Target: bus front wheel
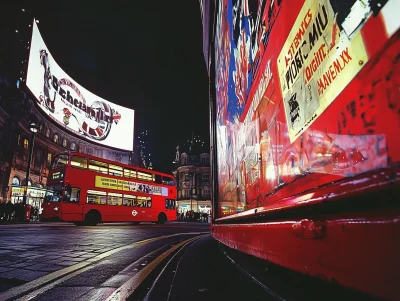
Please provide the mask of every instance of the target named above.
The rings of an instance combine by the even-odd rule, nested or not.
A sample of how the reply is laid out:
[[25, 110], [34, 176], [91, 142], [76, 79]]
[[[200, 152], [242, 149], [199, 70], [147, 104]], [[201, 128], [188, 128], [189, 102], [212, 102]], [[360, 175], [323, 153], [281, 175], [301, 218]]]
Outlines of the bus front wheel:
[[157, 224], [163, 224], [167, 221], [167, 217], [164, 213], [160, 213], [158, 216]]
[[101, 222], [100, 212], [92, 210], [87, 213], [85, 219], [85, 224], [88, 225], [94, 226]]

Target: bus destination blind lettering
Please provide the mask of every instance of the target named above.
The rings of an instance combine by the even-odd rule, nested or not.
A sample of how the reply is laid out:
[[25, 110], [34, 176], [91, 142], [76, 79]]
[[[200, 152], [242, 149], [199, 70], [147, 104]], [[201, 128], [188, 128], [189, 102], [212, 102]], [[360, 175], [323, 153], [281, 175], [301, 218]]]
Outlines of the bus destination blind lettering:
[[51, 177], [51, 180], [60, 180], [64, 178], [64, 172], [60, 171], [56, 172], [54, 172]]
[[168, 190], [167, 188], [146, 184], [134, 182], [105, 177], [100, 176], [96, 176], [95, 182], [95, 186], [100, 188], [104, 188], [118, 190], [147, 193], [155, 195], [159, 195], [168, 196]]

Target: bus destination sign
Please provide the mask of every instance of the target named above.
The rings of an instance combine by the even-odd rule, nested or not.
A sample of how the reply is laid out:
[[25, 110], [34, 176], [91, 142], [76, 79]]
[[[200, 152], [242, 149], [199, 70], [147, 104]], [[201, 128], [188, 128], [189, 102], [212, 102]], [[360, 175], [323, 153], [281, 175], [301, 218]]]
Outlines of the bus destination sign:
[[52, 172], [51, 179], [52, 180], [62, 180], [64, 177], [64, 171], [58, 171], [53, 173]]

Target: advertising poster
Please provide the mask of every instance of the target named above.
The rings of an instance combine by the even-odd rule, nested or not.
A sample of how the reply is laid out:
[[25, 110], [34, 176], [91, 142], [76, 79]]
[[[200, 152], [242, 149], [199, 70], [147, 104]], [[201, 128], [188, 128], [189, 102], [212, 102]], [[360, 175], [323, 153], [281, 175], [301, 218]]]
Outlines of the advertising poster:
[[36, 22], [34, 22], [31, 43], [27, 76], [26, 82], [27, 86], [36, 98], [37, 103], [42, 111], [46, 114], [59, 126], [87, 140], [101, 144], [105, 146], [131, 151], [133, 150], [134, 119], [134, 110], [129, 109], [118, 105], [99, 97], [85, 89], [77, 83], [61, 69], [52, 56], [45, 44], [38, 29]]
[[350, 39], [346, 34], [341, 34], [336, 20], [336, 16], [329, 0], [307, 0], [304, 4], [277, 59], [278, 68], [282, 94], [284, 98], [284, 104], [290, 140], [292, 142], [308, 128], [334, 100], [361, 69], [368, 59], [360, 31]]
[[100, 176], [96, 176], [95, 181], [95, 187], [127, 191], [146, 193], [149, 194], [167, 196], [168, 194], [168, 188], [162, 187], [146, 184], [124, 180], [120, 180], [112, 178]]

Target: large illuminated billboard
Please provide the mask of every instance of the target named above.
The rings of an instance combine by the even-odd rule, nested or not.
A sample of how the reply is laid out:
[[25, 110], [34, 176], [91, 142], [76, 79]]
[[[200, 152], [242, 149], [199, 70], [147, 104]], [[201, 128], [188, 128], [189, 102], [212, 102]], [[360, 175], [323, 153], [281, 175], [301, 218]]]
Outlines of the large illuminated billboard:
[[45, 44], [42, 38], [35, 21], [34, 21], [26, 84], [35, 97], [38, 104], [43, 111], [60, 126], [88, 140], [107, 146], [120, 149], [133, 151], [134, 119], [134, 110], [129, 109], [118, 105], [101, 98], [90, 92], [78, 84], [60, 68], [52, 56]]

